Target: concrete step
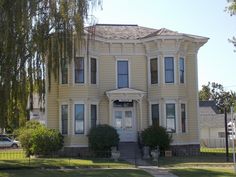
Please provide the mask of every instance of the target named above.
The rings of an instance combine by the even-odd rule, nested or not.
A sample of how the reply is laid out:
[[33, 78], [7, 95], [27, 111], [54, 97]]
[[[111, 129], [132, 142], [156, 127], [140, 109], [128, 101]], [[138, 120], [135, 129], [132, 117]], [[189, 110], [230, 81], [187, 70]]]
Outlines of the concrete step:
[[135, 142], [122, 142], [121, 144], [120, 142], [118, 147], [121, 154], [121, 158], [124, 159], [134, 159], [141, 158], [141, 151], [137, 143]]

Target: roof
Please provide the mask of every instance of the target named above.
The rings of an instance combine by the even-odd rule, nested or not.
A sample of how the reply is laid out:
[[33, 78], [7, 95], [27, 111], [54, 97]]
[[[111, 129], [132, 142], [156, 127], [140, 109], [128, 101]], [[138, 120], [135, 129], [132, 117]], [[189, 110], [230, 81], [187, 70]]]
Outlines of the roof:
[[215, 101], [199, 101], [199, 108], [200, 114], [218, 114], [219, 112], [217, 109]]
[[96, 24], [96, 25], [84, 28], [90, 32], [92, 31], [96, 34], [94, 35], [105, 39], [112, 39], [116, 40], [121, 39], [132, 39], [130, 40], [144, 39], [159, 36], [183, 36], [197, 39], [201, 39], [208, 40], [208, 38], [203, 37], [189, 34], [181, 33], [164, 28], [158, 29], [144, 27], [132, 24]]

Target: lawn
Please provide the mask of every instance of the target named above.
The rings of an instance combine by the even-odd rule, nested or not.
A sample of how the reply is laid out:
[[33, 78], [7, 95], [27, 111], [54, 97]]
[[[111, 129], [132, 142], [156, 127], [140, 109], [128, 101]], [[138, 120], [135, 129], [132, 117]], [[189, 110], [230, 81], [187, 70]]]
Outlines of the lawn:
[[214, 177], [236, 177], [236, 175], [233, 170], [232, 168], [226, 168], [228, 167], [223, 168], [209, 167], [202, 167], [200, 168], [178, 168], [172, 169], [169, 171], [173, 173], [180, 177]]
[[130, 169], [101, 169], [83, 170], [85, 169], [79, 170], [31, 170], [27, 169], [29, 170], [6, 170], [0, 171], [0, 177], [50, 177], [54, 176], [67, 177], [76, 177], [80, 176], [87, 177], [118, 177], [122, 176], [127, 177], [150, 177], [152, 176], [142, 170]]

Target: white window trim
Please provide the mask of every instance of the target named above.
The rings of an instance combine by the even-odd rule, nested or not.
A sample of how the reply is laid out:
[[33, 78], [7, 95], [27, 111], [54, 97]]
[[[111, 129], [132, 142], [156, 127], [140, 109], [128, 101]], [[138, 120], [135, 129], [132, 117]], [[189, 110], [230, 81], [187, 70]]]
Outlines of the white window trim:
[[[98, 86], [99, 84], [99, 75], [98, 68], [99, 70], [98, 61], [98, 57], [94, 56], [90, 56], [89, 61], [89, 76], [88, 74], [89, 80], [89, 84], [91, 85], [93, 85], [96, 86], [94, 85]], [[97, 59], [96, 60], [96, 84], [92, 84], [91, 81], [91, 58]]]
[[179, 129], [178, 126], [179, 128], [178, 124], [179, 126], [178, 115], [179, 115], [178, 106], [177, 102], [174, 100], [166, 100], [164, 104], [164, 121], [165, 119], [164, 123], [164, 127], [167, 127], [166, 112], [166, 104], [175, 104], [175, 127], [176, 125], [175, 129], [176, 127], [176, 132], [173, 132], [173, 134], [178, 134], [179, 133]]
[[161, 115], [161, 110], [160, 112], [161, 108], [160, 110], [161, 106], [159, 101], [149, 101], [149, 126], [152, 126], [152, 105], [154, 104], [158, 104], [159, 106], [159, 125], [162, 126]]
[[[73, 78], [72, 76], [73, 82], [73, 84], [76, 85], [86, 85], [87, 81], [87, 58], [84, 56], [75, 56], [73, 59], [72, 64], [73, 62], [73, 70], [72, 74], [73, 72]], [[76, 57], [80, 57], [84, 58], [84, 83], [75, 83], [75, 65], [74, 60]]]
[[[159, 85], [160, 83], [160, 71], [159, 73], [160, 69], [160, 60], [158, 56], [151, 56], [153, 57], [149, 57], [148, 60], [148, 84], [151, 86], [155, 85]], [[156, 57], [157, 61], [157, 83], [155, 84], [151, 84], [151, 68], [150, 63], [151, 59], [155, 59]]]
[[131, 88], [131, 70], [130, 72], [131, 67], [131, 63], [129, 59], [124, 59], [118, 58], [120, 59], [116, 59], [115, 69], [116, 75], [116, 88], [119, 89], [118, 86], [118, 70], [117, 69], [118, 65], [118, 61], [128, 61], [128, 80], [129, 78], [128, 85], [129, 87], [127, 88]]
[[[179, 113], [180, 121], [179, 119], [180, 125], [180, 131], [179, 132], [183, 134], [187, 134], [188, 132], [188, 108], [187, 101], [180, 101], [179, 104], [179, 109], [180, 109]], [[185, 126], [186, 126], [185, 129], [187, 131], [183, 132], [182, 131], [182, 124], [181, 109], [181, 104], [185, 104], [185, 117], [186, 115]]]
[[89, 124], [88, 122], [89, 126], [89, 130], [91, 127], [91, 105], [96, 105], [96, 115], [97, 113], [96, 125], [99, 125], [100, 122], [99, 117], [99, 113], [98, 115], [99, 111], [99, 103], [97, 102], [90, 102], [89, 107]]
[[67, 66], [67, 83], [65, 84], [62, 83], [62, 73], [61, 62], [60, 60], [59, 73], [59, 81], [60, 85], [66, 85], [64, 86], [69, 85], [69, 69], [70, 65], [68, 61]]
[[[177, 76], [176, 72], [177, 68], [176, 70], [176, 64], [177, 66], [176, 61], [176, 57], [173, 55], [167, 55], [163, 56], [163, 83], [167, 85], [171, 85], [176, 84], [176, 79], [177, 81], [176, 74]], [[168, 57], [172, 57], [173, 58], [174, 66], [174, 82], [172, 83], [166, 83], [165, 76], [165, 58], [167, 58]]]
[[[184, 56], [179, 56], [178, 59], [178, 73], [179, 77], [178, 78], [178, 82], [179, 84], [184, 85], [186, 84], [186, 60]], [[180, 80], [180, 65], [179, 65], [181, 57], [184, 61], [184, 83], [181, 83]]]
[[62, 108], [61, 110], [62, 105], [67, 105], [68, 107], [68, 119], [67, 122], [68, 120], [67, 125], [68, 130], [67, 134], [63, 134], [64, 136], [68, 136], [70, 133], [69, 124], [70, 110], [69, 103], [67, 102], [61, 102], [59, 105], [59, 130], [62, 134], [62, 113], [61, 115]]
[[[73, 132], [72, 134], [76, 136], [83, 136], [87, 134], [87, 106], [84, 101], [74, 101], [73, 104], [72, 113], [73, 125], [72, 123], [73, 129], [72, 127]], [[80, 134], [75, 134], [75, 104], [83, 104], [84, 106], [84, 132]]]

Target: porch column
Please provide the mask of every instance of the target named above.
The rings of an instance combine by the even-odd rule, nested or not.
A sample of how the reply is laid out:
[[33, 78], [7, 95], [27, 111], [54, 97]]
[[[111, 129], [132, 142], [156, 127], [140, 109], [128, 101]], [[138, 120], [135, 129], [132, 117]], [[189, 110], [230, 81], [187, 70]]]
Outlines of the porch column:
[[141, 114], [143, 114], [142, 107], [142, 99], [140, 99], [139, 101], [138, 99], [140, 113], [140, 131], [142, 131], [143, 127], [143, 121], [142, 123], [143, 119], [143, 115]]
[[109, 125], [112, 126], [113, 112], [112, 113], [113, 104], [113, 100], [109, 99]]

